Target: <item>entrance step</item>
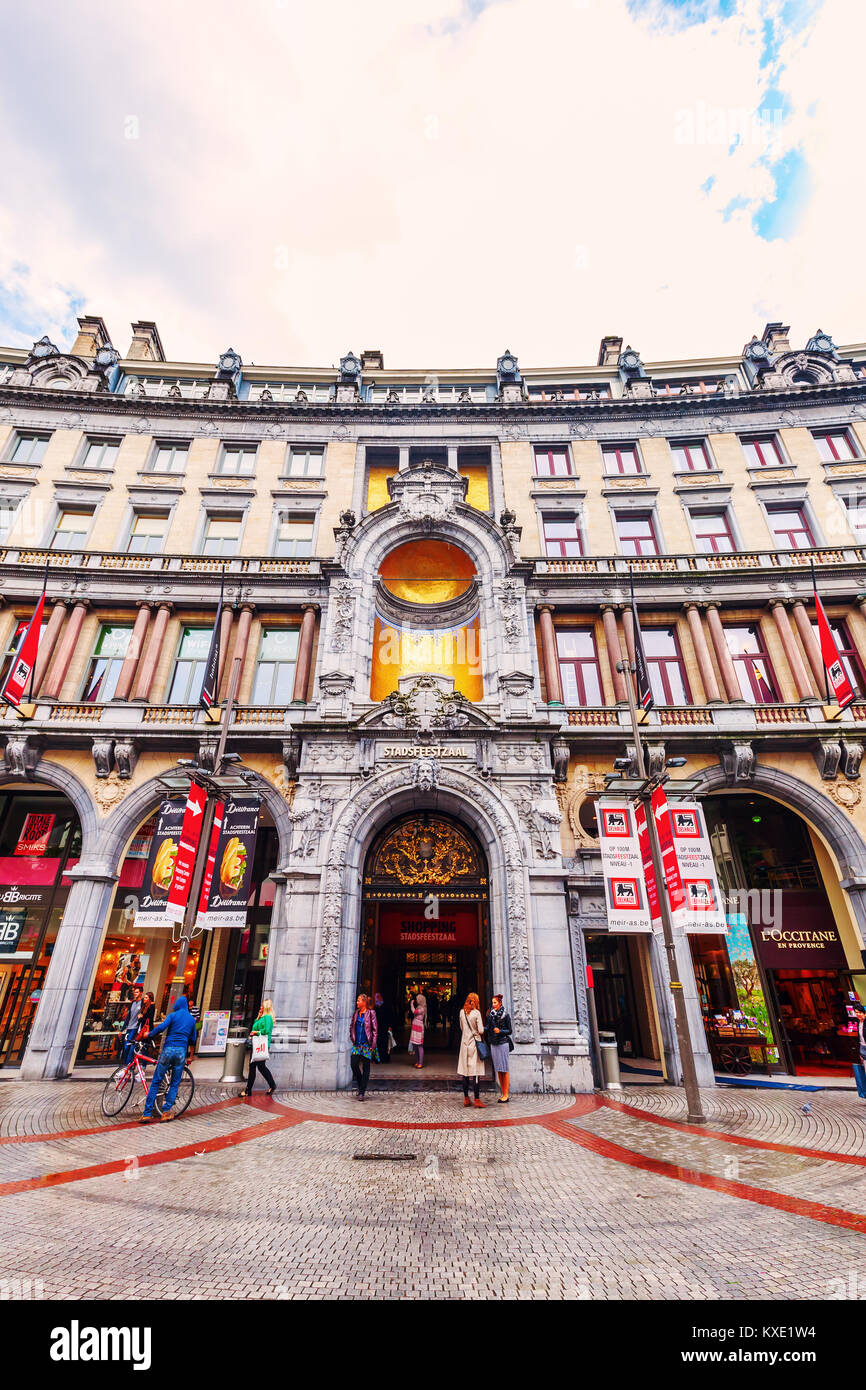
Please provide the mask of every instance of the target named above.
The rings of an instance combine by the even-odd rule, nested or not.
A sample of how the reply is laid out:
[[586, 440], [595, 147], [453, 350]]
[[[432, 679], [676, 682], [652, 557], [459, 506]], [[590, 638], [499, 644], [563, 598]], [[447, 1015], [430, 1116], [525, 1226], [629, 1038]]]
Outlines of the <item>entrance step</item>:
[[[378, 1078], [374, 1080], [371, 1076], [366, 1093], [423, 1092], [446, 1092], [462, 1093], [462, 1082], [452, 1077], [408, 1078]], [[480, 1092], [489, 1094], [498, 1092], [498, 1087], [489, 1081], [481, 1081]]]

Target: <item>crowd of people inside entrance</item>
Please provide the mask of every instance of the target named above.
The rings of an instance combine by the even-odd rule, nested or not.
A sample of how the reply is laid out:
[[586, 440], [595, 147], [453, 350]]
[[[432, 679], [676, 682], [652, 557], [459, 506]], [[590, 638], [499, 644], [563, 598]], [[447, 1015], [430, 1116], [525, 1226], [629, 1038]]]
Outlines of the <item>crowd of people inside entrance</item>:
[[[416, 1059], [412, 1065], [422, 1071], [424, 1064], [424, 1041], [427, 1028], [448, 1022], [450, 1040], [452, 1027], [460, 1033], [457, 1073], [463, 1080], [464, 1106], [485, 1107], [480, 1095], [480, 1082], [485, 1077], [487, 1059], [491, 1061], [500, 1089], [499, 1104], [509, 1103], [509, 1053], [513, 1048], [511, 1020], [500, 994], [493, 996], [486, 1018], [482, 1018], [480, 998], [476, 993], [469, 993], [461, 1009], [453, 998], [445, 1002], [450, 1014], [443, 1020], [440, 1001], [436, 999], [436, 1014], [422, 988], [413, 982], [409, 997], [410, 1032], [408, 1049]], [[390, 1012], [381, 994], [375, 994], [373, 1006], [364, 993], [358, 995], [350, 1026], [351, 1066], [357, 1100], [363, 1101], [366, 1095], [372, 1062], [387, 1062], [396, 1045]]]

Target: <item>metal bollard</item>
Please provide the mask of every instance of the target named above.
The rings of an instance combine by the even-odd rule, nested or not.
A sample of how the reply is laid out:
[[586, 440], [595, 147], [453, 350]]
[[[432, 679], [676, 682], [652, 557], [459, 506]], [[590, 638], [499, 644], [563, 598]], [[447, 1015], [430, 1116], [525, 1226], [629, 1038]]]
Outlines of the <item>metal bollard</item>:
[[612, 1090], [621, 1090], [618, 1050], [615, 1033], [599, 1031], [599, 1043], [601, 1058], [601, 1063], [605, 1089]]
[[246, 1038], [227, 1040], [223, 1071], [220, 1079], [220, 1083], [241, 1083], [245, 1080], [244, 1075], [244, 1054], [246, 1050]]

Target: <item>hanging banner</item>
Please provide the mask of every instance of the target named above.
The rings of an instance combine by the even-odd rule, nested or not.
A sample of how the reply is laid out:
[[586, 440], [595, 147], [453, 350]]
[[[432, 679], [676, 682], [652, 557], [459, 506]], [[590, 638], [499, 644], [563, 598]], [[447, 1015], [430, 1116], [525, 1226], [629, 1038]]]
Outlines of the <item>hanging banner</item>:
[[170, 919], [166, 916], [166, 906], [177, 856], [186, 804], [185, 800], [165, 800], [160, 806], [157, 814], [155, 830], [151, 839], [135, 916], [136, 927], [152, 927], [168, 925]]
[[726, 934], [728, 927], [725, 905], [720, 892], [714, 860], [702, 810], [697, 802], [676, 800], [665, 804], [671, 848], [675, 859], [681, 904], [674, 912], [674, 922], [688, 933]]
[[43, 591], [30, 622], [22, 634], [18, 648], [11, 661], [9, 674], [0, 696], [2, 700], [14, 707], [18, 707], [26, 693], [37, 658], [40, 639], [45, 596]]
[[192, 781], [185, 805], [184, 814], [171, 884], [166, 903], [166, 916], [169, 920], [181, 922], [185, 914], [200, 836], [204, 810], [207, 800], [207, 793], [204, 787]]
[[629, 802], [602, 797], [595, 802], [605, 887], [605, 898], [608, 927], [611, 932], [651, 932], [652, 927], [634, 807]]
[[53, 813], [28, 813], [25, 817], [21, 831], [13, 852], [14, 856], [45, 856], [56, 817]]
[[826, 676], [828, 701], [830, 689], [839, 709], [844, 709], [854, 701], [855, 694], [839, 655], [838, 648], [816, 587], [814, 597], [821, 654]]
[[651, 852], [645, 807], [641, 804], [635, 804], [635, 818], [651, 919], [654, 932], [662, 930], [661, 912], [654, 866]]
[[200, 893], [195, 926], [197, 932], [207, 929], [206, 915], [213, 877], [214, 868], [224, 812], [224, 802], [220, 801], [216, 804], [208, 849], [208, 853]]
[[224, 806], [221, 829], [216, 848], [207, 908], [202, 925], [209, 930], [222, 927], [245, 927], [252, 877], [255, 847], [261, 801], [258, 796], [227, 801]]

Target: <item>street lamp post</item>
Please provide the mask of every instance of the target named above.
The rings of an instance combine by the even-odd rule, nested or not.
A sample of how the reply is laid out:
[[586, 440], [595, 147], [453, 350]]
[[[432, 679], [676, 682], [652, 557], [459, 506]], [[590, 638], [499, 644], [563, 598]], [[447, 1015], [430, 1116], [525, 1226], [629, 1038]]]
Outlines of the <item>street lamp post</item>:
[[645, 806], [648, 837], [656, 883], [665, 949], [668, 960], [668, 972], [674, 1008], [675, 1026], [687, 1105], [687, 1118], [690, 1123], [701, 1124], [706, 1122], [698, 1083], [684, 995], [676, 952], [672, 919], [665, 881], [660, 847], [651, 803], [652, 791], [666, 780], [666, 773], [657, 778], [648, 778], [631, 676], [635, 668], [632, 664], [620, 660], [616, 670], [625, 674], [625, 683], [634, 740], [636, 765], [641, 784], [636, 796]]

